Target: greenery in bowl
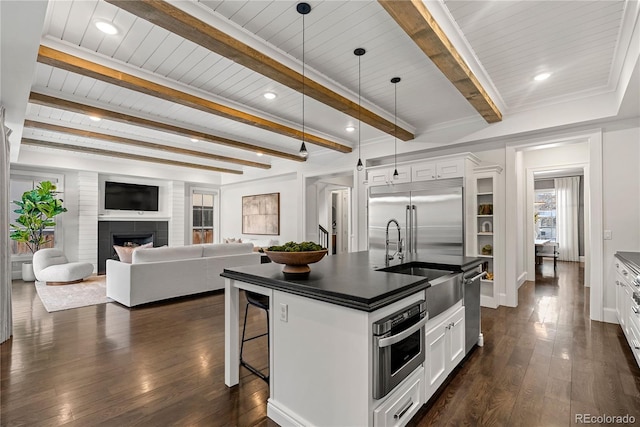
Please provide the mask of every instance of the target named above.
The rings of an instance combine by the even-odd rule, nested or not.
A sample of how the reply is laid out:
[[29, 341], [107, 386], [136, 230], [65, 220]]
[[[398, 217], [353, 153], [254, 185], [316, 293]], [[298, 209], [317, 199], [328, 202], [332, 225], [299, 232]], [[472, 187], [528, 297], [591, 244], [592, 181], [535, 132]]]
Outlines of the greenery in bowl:
[[300, 252], [319, 251], [324, 249], [323, 247], [313, 242], [304, 241], [306, 242], [296, 243], [291, 241], [281, 245], [268, 247], [266, 251], [279, 252]]

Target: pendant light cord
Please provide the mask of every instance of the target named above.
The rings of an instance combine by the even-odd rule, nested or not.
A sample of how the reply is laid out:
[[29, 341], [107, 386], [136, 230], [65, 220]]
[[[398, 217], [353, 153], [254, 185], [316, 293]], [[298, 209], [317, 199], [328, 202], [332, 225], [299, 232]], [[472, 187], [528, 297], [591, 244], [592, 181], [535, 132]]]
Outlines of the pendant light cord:
[[358, 130], [358, 158], [361, 159], [361, 151], [360, 147], [361, 143], [361, 90], [361, 54], [358, 57], [358, 119], [359, 123]]
[[401, 82], [401, 77], [393, 77], [390, 82], [394, 84], [394, 168], [393, 179], [398, 179], [399, 175], [397, 169], [397, 83]]
[[305, 13], [302, 16], [302, 22], [303, 26], [302, 31], [302, 141], [304, 145], [305, 139]]
[[361, 130], [362, 126], [361, 119], [361, 56], [365, 54], [366, 50], [363, 48], [357, 48], [353, 51], [355, 55], [358, 56], [358, 161], [356, 167], [358, 171], [362, 171], [364, 167], [361, 157]]

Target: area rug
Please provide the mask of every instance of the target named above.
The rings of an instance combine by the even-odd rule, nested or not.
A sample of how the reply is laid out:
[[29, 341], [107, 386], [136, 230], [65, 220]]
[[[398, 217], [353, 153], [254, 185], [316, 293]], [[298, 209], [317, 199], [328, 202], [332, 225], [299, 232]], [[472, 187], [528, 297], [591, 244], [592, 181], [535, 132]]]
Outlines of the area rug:
[[79, 283], [66, 285], [47, 286], [44, 282], [35, 282], [37, 292], [46, 310], [50, 312], [65, 310], [75, 308], [112, 302], [113, 300], [106, 296], [106, 276], [92, 276]]

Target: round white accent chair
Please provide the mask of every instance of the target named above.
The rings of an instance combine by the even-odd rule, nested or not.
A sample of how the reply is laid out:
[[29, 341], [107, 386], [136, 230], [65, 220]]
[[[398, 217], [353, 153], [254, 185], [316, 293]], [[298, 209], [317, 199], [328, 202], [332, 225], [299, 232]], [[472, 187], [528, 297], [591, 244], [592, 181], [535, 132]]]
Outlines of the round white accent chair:
[[33, 268], [35, 276], [38, 281], [46, 282], [47, 285], [58, 285], [82, 282], [81, 281], [92, 274], [94, 268], [91, 263], [79, 262], [69, 262], [65, 255], [61, 250], [55, 248], [39, 249], [33, 256]]

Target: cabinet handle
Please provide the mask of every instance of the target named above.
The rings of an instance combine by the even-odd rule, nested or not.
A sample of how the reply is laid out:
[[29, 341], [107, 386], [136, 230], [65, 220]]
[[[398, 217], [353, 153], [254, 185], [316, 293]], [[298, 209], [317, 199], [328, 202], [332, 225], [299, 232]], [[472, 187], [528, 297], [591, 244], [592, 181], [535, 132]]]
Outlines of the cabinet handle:
[[624, 276], [627, 276], [628, 274], [629, 273], [625, 270], [622, 271]]
[[619, 268], [619, 263], [616, 263], [616, 268]]
[[394, 415], [394, 419], [399, 419], [412, 407], [414, 402], [413, 401], [411, 397], [408, 402], [395, 414]]
[[639, 340], [634, 340], [636, 339], [632, 340], [633, 347], [637, 350], [640, 350], [640, 342], [637, 341]]
[[619, 281], [616, 280], [615, 283], [616, 286], [619, 286], [619, 284], [620, 286]]
[[640, 313], [639, 312], [638, 308], [637, 308], [633, 306], [631, 308], [634, 313], [636, 314]]

